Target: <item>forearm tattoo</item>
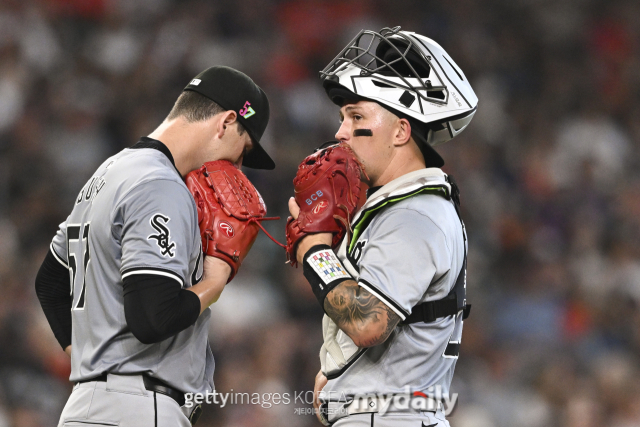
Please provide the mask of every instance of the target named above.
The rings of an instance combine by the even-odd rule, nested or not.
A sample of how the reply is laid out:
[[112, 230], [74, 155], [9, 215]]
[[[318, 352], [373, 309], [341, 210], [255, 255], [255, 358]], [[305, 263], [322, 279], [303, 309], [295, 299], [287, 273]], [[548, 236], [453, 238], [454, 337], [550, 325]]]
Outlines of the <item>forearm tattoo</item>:
[[363, 335], [368, 337], [363, 343], [365, 347], [377, 345], [385, 341], [400, 321], [400, 317], [392, 310], [375, 296], [354, 281], [345, 281], [331, 291], [324, 300], [324, 307], [327, 315], [344, 331], [352, 337], [352, 334]]

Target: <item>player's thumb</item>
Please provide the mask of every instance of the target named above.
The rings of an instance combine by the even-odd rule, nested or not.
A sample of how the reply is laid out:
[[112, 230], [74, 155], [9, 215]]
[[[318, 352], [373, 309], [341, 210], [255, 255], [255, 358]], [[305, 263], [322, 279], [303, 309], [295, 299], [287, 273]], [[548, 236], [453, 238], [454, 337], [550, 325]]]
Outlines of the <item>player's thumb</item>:
[[296, 202], [294, 197], [290, 197], [288, 204], [289, 210], [291, 214], [294, 219], [297, 219], [299, 214], [300, 209], [297, 203]]

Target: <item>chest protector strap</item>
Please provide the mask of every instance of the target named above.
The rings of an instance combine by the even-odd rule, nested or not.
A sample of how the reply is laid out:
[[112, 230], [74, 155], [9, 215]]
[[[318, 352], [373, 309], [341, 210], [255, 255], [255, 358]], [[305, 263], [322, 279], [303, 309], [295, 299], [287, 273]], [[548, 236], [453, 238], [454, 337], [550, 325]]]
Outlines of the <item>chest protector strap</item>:
[[425, 302], [414, 306], [411, 313], [401, 324], [408, 324], [424, 322], [428, 323], [447, 316], [454, 315], [461, 311], [463, 312], [463, 320], [469, 316], [471, 308], [471, 304], [466, 304], [466, 270], [467, 264], [466, 241], [466, 236], [459, 210], [459, 190], [452, 176], [448, 175], [447, 180], [451, 186], [451, 197], [457, 213], [462, 225], [464, 242], [464, 257], [462, 267], [456, 280], [455, 284], [447, 296], [439, 300]]
[[458, 311], [463, 311], [463, 320], [467, 318], [470, 313], [471, 305], [466, 303], [466, 288], [465, 284], [466, 268], [466, 252], [463, 264], [454, 286], [447, 296], [439, 300], [425, 302], [414, 306], [411, 313], [401, 324], [409, 324], [423, 322], [427, 323], [435, 321], [436, 319], [452, 315], [457, 315]]

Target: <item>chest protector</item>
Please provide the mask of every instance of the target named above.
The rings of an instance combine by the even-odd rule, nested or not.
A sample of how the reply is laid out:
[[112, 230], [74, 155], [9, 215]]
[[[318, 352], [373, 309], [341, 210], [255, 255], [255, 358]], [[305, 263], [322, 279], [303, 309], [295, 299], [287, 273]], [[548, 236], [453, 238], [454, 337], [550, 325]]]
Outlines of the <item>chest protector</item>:
[[[464, 242], [464, 260], [454, 285], [447, 296], [439, 300], [424, 302], [416, 305], [410, 314], [400, 325], [422, 322], [430, 323], [438, 319], [463, 312], [463, 320], [468, 317], [471, 306], [466, 303], [466, 232], [459, 214], [459, 191], [453, 179], [436, 168], [428, 168], [405, 175], [382, 187], [369, 199], [354, 217], [352, 223], [353, 235], [344, 238], [337, 251], [337, 256], [356, 282], [359, 278], [359, 270], [352, 255], [357, 250], [357, 240], [378, 213], [390, 205], [420, 194], [437, 194], [453, 202], [461, 223]], [[335, 379], [347, 370], [367, 349], [359, 347], [325, 314], [323, 318], [323, 344], [320, 352], [321, 370], [328, 379]]]

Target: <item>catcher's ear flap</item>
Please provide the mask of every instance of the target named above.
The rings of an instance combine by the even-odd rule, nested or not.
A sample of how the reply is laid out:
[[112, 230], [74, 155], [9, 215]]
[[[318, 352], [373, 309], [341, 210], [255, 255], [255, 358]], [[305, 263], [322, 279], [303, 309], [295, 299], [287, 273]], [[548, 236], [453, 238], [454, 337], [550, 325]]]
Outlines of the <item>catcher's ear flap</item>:
[[336, 140], [331, 140], [324, 143], [320, 146], [315, 149], [314, 152], [316, 152], [327, 148], [331, 146], [339, 144], [340, 142]]

